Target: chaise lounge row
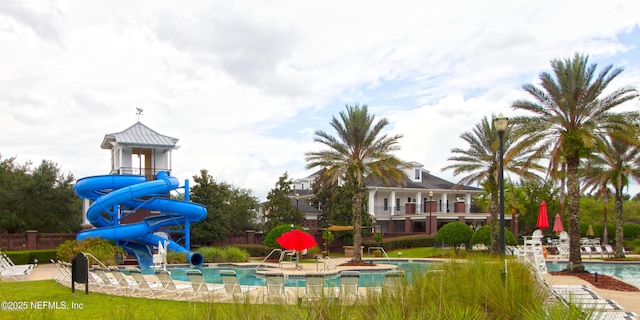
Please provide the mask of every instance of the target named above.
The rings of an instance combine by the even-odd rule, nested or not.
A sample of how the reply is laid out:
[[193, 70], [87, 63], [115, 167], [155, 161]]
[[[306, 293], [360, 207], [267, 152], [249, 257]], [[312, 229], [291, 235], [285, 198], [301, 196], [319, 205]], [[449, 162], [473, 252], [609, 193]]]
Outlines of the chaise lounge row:
[[[127, 296], [166, 299], [189, 299], [207, 301], [223, 301], [229, 298], [236, 299], [259, 287], [240, 285], [237, 274], [232, 270], [220, 270], [221, 284], [212, 284], [206, 282], [200, 270], [192, 269], [186, 271], [189, 282], [174, 282], [169, 271], [160, 269], [154, 270], [154, 276], [143, 275], [138, 268], [125, 268], [130, 276], [125, 275], [118, 267], [102, 267], [94, 265], [89, 275], [89, 287], [94, 291]], [[285, 275], [280, 271], [265, 272], [265, 285], [261, 295], [264, 302], [276, 300], [288, 303], [291, 297], [311, 300], [323, 297], [333, 297], [358, 298], [360, 294], [360, 273], [356, 271], [341, 271], [338, 287], [326, 287], [325, 274], [312, 272], [305, 274], [305, 287], [303, 292], [293, 293], [290, 287], [285, 287]], [[383, 286], [373, 290], [380, 292], [399, 288], [404, 281], [404, 272], [399, 270], [391, 270], [385, 276]], [[71, 286], [71, 264], [58, 261], [56, 264], [58, 272], [54, 275], [54, 280], [66, 286]]]

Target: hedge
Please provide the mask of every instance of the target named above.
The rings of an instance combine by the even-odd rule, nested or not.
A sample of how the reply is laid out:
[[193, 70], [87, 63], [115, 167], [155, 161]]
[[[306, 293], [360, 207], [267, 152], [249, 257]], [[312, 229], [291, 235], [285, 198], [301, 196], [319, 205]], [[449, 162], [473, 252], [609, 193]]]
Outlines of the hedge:
[[31, 250], [9, 251], [2, 252], [10, 258], [13, 263], [17, 265], [22, 264], [30, 264], [34, 262], [34, 259], [37, 259], [38, 263], [49, 263], [51, 259], [57, 260], [56, 248], [49, 250]]
[[[387, 239], [383, 238], [381, 246], [387, 250], [393, 250], [410, 248], [419, 247], [434, 247], [434, 240], [433, 236], [429, 235], [411, 235], [409, 236], [405, 236], [390, 238]], [[372, 240], [364, 241], [362, 245], [365, 247], [365, 251], [370, 247], [376, 247], [378, 246], [376, 242]]]
[[[640, 225], [633, 223], [625, 223], [623, 226], [623, 234], [625, 240], [631, 240], [640, 237]], [[612, 221], [607, 224], [608, 237], [611, 240], [615, 239], [616, 229], [616, 225], [615, 221]], [[604, 229], [604, 225], [600, 223], [601, 224], [592, 224], [593, 229], [595, 237], [602, 237]], [[581, 236], [586, 237], [587, 232], [590, 224], [582, 223], [580, 225], [580, 230]]]

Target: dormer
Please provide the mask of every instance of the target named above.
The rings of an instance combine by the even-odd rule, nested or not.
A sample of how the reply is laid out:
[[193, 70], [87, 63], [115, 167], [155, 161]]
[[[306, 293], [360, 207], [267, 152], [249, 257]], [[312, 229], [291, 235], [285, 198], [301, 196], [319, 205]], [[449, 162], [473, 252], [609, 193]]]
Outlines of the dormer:
[[409, 162], [407, 167], [403, 170], [406, 174], [409, 179], [414, 182], [422, 182], [422, 173], [423, 169], [421, 169], [425, 166], [417, 162], [413, 161]]

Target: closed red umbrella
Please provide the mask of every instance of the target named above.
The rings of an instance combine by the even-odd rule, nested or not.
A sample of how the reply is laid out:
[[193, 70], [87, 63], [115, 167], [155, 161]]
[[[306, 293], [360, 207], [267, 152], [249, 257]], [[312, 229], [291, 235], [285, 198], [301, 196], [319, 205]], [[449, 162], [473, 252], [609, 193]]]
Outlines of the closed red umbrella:
[[536, 225], [539, 229], [543, 230], [549, 227], [549, 221], [547, 213], [546, 202], [543, 200], [540, 204], [539, 214], [538, 217]]
[[317, 243], [316, 240], [309, 234], [297, 229], [291, 231], [283, 233], [276, 241], [284, 248], [288, 250], [292, 250], [301, 251], [312, 247], [318, 244]]
[[553, 232], [559, 233], [564, 231], [562, 220], [559, 214], [556, 214], [554, 223], [553, 228]]

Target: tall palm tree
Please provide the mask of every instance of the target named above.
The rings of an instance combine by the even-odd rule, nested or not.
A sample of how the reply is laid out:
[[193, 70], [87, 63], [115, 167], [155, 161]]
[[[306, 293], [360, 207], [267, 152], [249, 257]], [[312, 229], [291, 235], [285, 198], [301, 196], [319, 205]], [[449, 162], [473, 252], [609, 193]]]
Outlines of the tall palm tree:
[[[623, 188], [629, 184], [629, 177], [640, 182], [640, 149], [638, 141], [633, 141], [637, 135], [632, 133], [619, 137], [611, 137], [600, 142], [598, 146], [599, 152], [594, 154], [589, 160], [589, 164], [586, 171], [585, 185], [601, 189], [606, 199], [607, 190], [606, 185], [609, 184], [613, 187], [615, 203], [614, 209], [616, 217], [616, 257], [624, 258], [623, 239], [623, 227], [624, 223], [623, 216]], [[632, 137], [632, 141], [627, 139]]]
[[[483, 186], [490, 196], [491, 202], [490, 206], [491, 220], [491, 251], [496, 254], [500, 254], [498, 239], [499, 229], [499, 171], [500, 167], [499, 140], [498, 130], [494, 126], [495, 115], [490, 122], [485, 116], [480, 123], [476, 124], [472, 132], [466, 132], [459, 136], [469, 144], [469, 149], [454, 148], [450, 151], [454, 154], [446, 160], [455, 162], [440, 169], [443, 171], [452, 169], [454, 176], [468, 174], [460, 179], [458, 185], [478, 184]], [[529, 147], [526, 140], [522, 140], [513, 135], [512, 125], [505, 129], [503, 142], [504, 158], [503, 164], [505, 171], [514, 173], [526, 179], [540, 179], [534, 172], [543, 170], [534, 160], [539, 159], [542, 154], [536, 152]]]
[[308, 170], [317, 167], [325, 169], [322, 176], [336, 183], [342, 180], [353, 189], [352, 206], [354, 233], [353, 238], [354, 252], [353, 261], [361, 261], [362, 257], [359, 249], [362, 241], [361, 234], [361, 217], [366, 186], [365, 179], [370, 178], [377, 178], [388, 184], [400, 185], [407, 177], [403, 170], [408, 165], [390, 153], [400, 149], [398, 142], [402, 135], [389, 136], [381, 131], [390, 123], [387, 119], [383, 118], [374, 123], [374, 115], [368, 113], [367, 106], [347, 106], [346, 111], [340, 112], [340, 118], [333, 117], [330, 124], [337, 134], [336, 138], [323, 131], [315, 131], [314, 141], [325, 145], [329, 149], [305, 153], [305, 158]]
[[515, 121], [523, 125], [520, 134], [525, 135], [533, 142], [539, 142], [540, 149], [550, 150], [549, 172], [557, 172], [560, 161], [566, 161], [567, 193], [567, 205], [569, 220], [570, 248], [570, 262], [573, 270], [584, 270], [580, 252], [580, 213], [579, 209], [580, 183], [579, 167], [581, 160], [588, 156], [597, 141], [603, 139], [606, 131], [626, 125], [625, 120], [637, 118], [637, 112], [614, 113], [612, 109], [638, 96], [636, 90], [630, 86], [626, 86], [612, 90], [606, 90], [608, 85], [621, 73], [622, 69], [615, 69], [610, 65], [596, 74], [597, 64], [589, 64], [588, 57], [576, 53], [572, 59], [554, 60], [551, 63], [553, 74], [546, 72], [540, 73], [540, 87], [530, 84], [524, 84], [523, 89], [532, 96], [534, 100], [517, 100], [512, 104], [512, 108], [529, 111], [535, 115], [518, 117]]
[[608, 204], [610, 191], [606, 186], [606, 184], [603, 184], [599, 192], [603, 202], [603, 239], [602, 239], [604, 244], [608, 244], [609, 243], [608, 234]]

